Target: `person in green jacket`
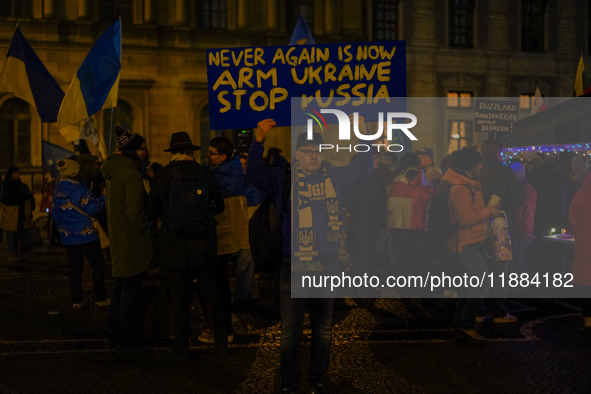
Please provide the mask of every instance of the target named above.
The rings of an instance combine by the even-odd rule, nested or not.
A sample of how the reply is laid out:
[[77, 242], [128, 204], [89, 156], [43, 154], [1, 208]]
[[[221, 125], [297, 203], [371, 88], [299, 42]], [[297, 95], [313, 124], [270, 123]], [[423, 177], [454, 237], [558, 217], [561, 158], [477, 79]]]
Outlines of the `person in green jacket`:
[[120, 351], [140, 351], [148, 349], [140, 345], [137, 336], [141, 326], [141, 316], [139, 316], [142, 279], [146, 271], [156, 266], [156, 253], [155, 249], [157, 230], [155, 223], [149, 220], [146, 211], [147, 196], [139, 170], [142, 161], [147, 155], [145, 139], [140, 135], [117, 126], [114, 131], [117, 139], [117, 151], [107, 158], [101, 168], [102, 173], [106, 180], [106, 205], [112, 261], [112, 275], [115, 279], [109, 314], [108, 333], [109, 344]]

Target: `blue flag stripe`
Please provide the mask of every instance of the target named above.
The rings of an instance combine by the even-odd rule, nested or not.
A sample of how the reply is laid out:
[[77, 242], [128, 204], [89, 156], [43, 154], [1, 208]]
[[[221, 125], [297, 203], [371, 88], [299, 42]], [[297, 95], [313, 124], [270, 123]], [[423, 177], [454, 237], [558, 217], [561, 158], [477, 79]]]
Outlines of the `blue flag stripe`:
[[80, 87], [89, 115], [94, 114], [101, 109], [113, 86], [117, 79], [121, 66], [121, 55], [120, 51], [121, 43], [121, 34], [120, 23], [118, 20], [108, 28], [99, 38], [93, 46], [76, 74], [80, 82]]
[[28, 42], [18, 27], [17, 27], [9, 49], [7, 53], [7, 57], [13, 57], [22, 61], [25, 65], [30, 86], [40, 118], [44, 122], [56, 122], [60, 106], [64, 96], [63, 91], [49, 72], [45, 67]]

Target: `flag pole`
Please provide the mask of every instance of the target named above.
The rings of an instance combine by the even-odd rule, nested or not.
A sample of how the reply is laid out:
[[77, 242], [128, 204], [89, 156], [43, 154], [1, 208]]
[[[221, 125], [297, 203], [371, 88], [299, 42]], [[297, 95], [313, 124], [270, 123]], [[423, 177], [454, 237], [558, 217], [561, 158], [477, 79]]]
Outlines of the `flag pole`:
[[107, 148], [107, 155], [108, 155], [112, 152], [110, 152], [112, 140], [113, 128], [113, 118], [114, 108], [111, 108], [111, 114], [110, 127], [109, 140], [109, 144]]
[[[113, 119], [114, 109], [112, 106], [111, 111], [110, 131], [109, 136], [109, 144], [107, 148], [107, 156], [111, 153], [110, 151], [111, 147], [113, 130]], [[120, 50], [120, 54], [122, 50], [122, 26], [121, 15], [119, 15], [120, 28], [121, 32]], [[121, 63], [121, 58], [120, 61]]]

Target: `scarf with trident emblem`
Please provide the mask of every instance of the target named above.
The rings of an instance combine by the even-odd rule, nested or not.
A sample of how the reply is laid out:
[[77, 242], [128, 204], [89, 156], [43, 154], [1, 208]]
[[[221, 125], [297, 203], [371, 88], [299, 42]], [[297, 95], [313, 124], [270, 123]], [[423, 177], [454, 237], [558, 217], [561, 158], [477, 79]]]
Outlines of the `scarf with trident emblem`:
[[[292, 223], [297, 223], [295, 238], [297, 247], [292, 248], [295, 257], [292, 261], [292, 271], [325, 271], [320, 261], [321, 244], [339, 242], [346, 237], [343, 228], [343, 221], [339, 219], [341, 211], [334, 187], [326, 169], [321, 170], [321, 177], [314, 177], [321, 181], [313, 184], [307, 182], [307, 177], [298, 163], [294, 166], [294, 174], [292, 190], [297, 190], [297, 195], [292, 197], [294, 208], [291, 213], [298, 218], [292, 217]], [[319, 211], [326, 214], [318, 215], [319, 210], [314, 208], [315, 215], [313, 215], [313, 206], [317, 208], [320, 203], [323, 207]], [[326, 226], [326, 231], [317, 231], [321, 225]], [[319, 233], [324, 233], [321, 240], [317, 237]]]

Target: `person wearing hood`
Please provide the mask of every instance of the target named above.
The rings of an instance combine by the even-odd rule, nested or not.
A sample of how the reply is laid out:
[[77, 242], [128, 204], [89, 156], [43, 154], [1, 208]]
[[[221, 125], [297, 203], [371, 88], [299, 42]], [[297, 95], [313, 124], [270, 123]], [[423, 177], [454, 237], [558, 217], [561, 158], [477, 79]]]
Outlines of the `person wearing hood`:
[[574, 185], [574, 190], [577, 191], [582, 187], [583, 187], [583, 183], [588, 173], [589, 173], [588, 166], [586, 159], [580, 155], [576, 154], [572, 159], [571, 164], [573, 175], [572, 177]]
[[112, 275], [115, 279], [109, 314], [108, 333], [109, 344], [116, 347], [118, 351], [142, 351], [147, 349], [140, 345], [136, 337], [141, 328], [141, 318], [138, 314], [141, 302], [141, 285], [145, 272], [156, 266], [156, 256], [155, 247], [157, 232], [156, 224], [148, 219], [146, 208], [147, 195], [140, 172], [141, 161], [148, 157], [145, 139], [140, 135], [117, 126], [114, 130], [117, 142], [117, 151], [109, 156], [102, 165], [101, 170], [106, 180], [106, 205], [112, 262]]
[[8, 261], [22, 261], [22, 257], [18, 254], [19, 248], [19, 242], [21, 242], [21, 248], [24, 249], [22, 244], [25, 239], [26, 232], [32, 225], [32, 212], [35, 208], [35, 200], [28, 186], [20, 180], [20, 168], [11, 165], [8, 170], [2, 183], [2, 191], [0, 197], [0, 228], [6, 232], [6, 238], [8, 253]]
[[[481, 247], [487, 236], [487, 231], [485, 223], [491, 216], [498, 216], [500, 212], [498, 206], [485, 207], [482, 195], [481, 183], [475, 179], [479, 176], [482, 169], [482, 155], [473, 149], [464, 147], [453, 156], [452, 167], [445, 174], [442, 181], [447, 181], [451, 185], [448, 202], [449, 212], [452, 224], [458, 225], [458, 231], [447, 241], [447, 248], [456, 254], [456, 260], [459, 266], [458, 272], [464, 272], [471, 276], [483, 277], [489, 271], [486, 263], [481, 253]], [[480, 311], [480, 306], [490, 284], [485, 283], [480, 287], [460, 287], [455, 314], [455, 334], [457, 338], [466, 340], [475, 344], [484, 344], [484, 338], [475, 330], [475, 320]]]
[[569, 221], [571, 233], [575, 239], [574, 257], [572, 267], [573, 283], [579, 286], [579, 289], [584, 297], [583, 307], [584, 327], [591, 330], [591, 174], [588, 174], [585, 178], [582, 188], [577, 191], [574, 196], [569, 211]]
[[108, 306], [110, 302], [106, 295], [105, 286], [105, 267], [98, 234], [91, 219], [104, 210], [105, 198], [103, 193], [96, 199], [88, 186], [82, 180], [80, 173], [80, 165], [75, 161], [66, 159], [57, 161], [57, 167], [60, 172], [61, 180], [57, 186], [53, 196], [53, 207], [52, 214], [59, 232], [62, 245], [65, 247], [69, 263], [70, 277], [70, 288], [74, 309], [81, 309], [84, 300], [82, 286], [82, 279], [84, 256], [87, 258], [93, 270], [93, 287], [95, 294], [96, 305], [100, 307]]

